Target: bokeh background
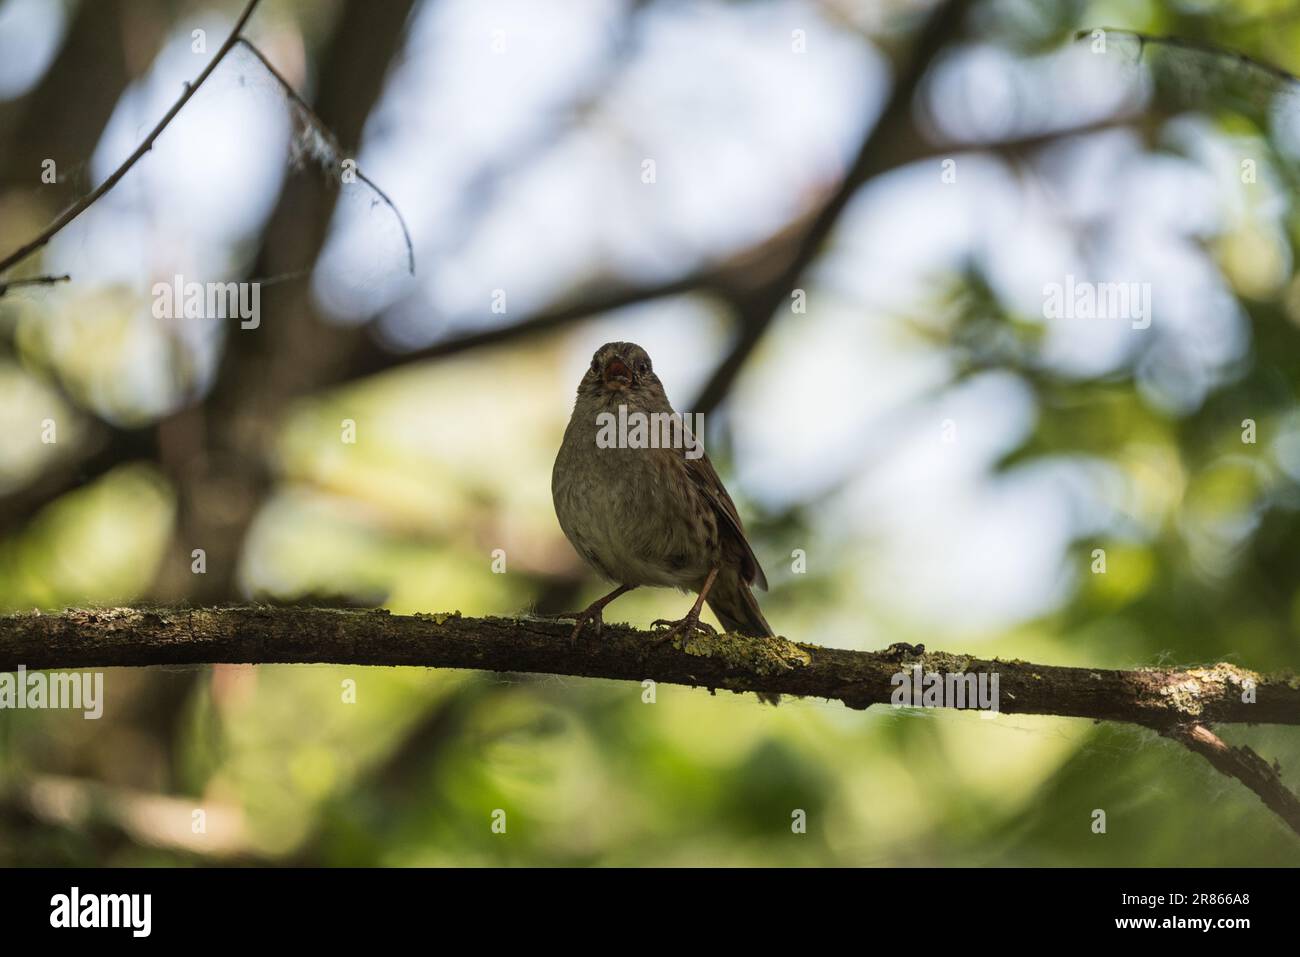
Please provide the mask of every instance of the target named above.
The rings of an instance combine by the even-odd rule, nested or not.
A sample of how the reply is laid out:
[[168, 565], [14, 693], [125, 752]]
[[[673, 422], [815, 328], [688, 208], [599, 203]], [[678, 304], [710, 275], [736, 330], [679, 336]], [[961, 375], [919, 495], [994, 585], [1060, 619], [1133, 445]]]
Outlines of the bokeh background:
[[[706, 412], [707, 440], [773, 584], [763, 608], [779, 633], [827, 645], [871, 650], [896, 641], [1060, 664], [1118, 667], [1232, 661], [1261, 671], [1300, 663], [1300, 278], [1297, 274], [1300, 85], [1242, 60], [1110, 33], [1104, 54], [1074, 31], [1105, 26], [1214, 42], [1300, 71], [1300, 4], [1275, 2], [969, 2], [502, 0], [264, 0], [246, 32], [335, 133], [346, 155], [332, 153], [247, 50], [234, 51], [125, 180], [12, 276], [70, 273], [68, 284], [12, 289], [0, 299], [0, 611], [137, 603], [331, 603], [487, 615], [577, 608], [603, 592], [563, 538], [550, 506], [550, 469], [582, 370], [602, 341], [627, 338], [645, 346], [678, 409]], [[664, 686], [648, 705], [638, 684], [411, 669], [224, 667], [108, 671], [103, 719], [66, 712], [0, 712], [0, 862], [12, 864], [1294, 865], [1298, 845], [1254, 796], [1178, 746], [1141, 730], [1066, 719], [870, 709], [797, 699], [769, 709], [746, 697]], [[122, 162], [215, 52], [243, 4], [213, 0], [0, 0], [0, 256], [17, 247]], [[262, 279], [261, 325], [153, 318], [151, 286], [180, 274], [193, 281]], [[1044, 318], [1044, 286], [1067, 279], [1150, 283], [1153, 322]], [[1300, 736], [1292, 729], [1225, 727], [1224, 736], [1280, 761], [1289, 785], [1300, 788]], [[683, 596], [644, 589], [619, 600], [609, 617], [640, 623], [684, 612]], [[345, 155], [384, 189], [409, 227], [417, 269], [409, 274], [401, 222], [367, 185], [338, 180]], [[779, 283], [798, 257], [805, 310]], [[1107, 811], [1107, 834], [1092, 833], [1092, 810]], [[192, 574], [192, 549], [206, 550], [206, 574]]]

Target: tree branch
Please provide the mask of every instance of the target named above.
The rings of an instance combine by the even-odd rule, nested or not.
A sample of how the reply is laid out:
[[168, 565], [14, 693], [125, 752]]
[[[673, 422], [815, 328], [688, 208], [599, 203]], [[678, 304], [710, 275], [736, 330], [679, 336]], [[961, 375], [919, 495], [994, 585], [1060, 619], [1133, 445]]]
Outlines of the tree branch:
[[599, 285], [582, 291], [515, 323], [469, 332], [406, 352], [392, 352], [369, 335], [358, 347], [344, 377], [345, 381], [355, 380], [410, 364], [448, 357], [475, 349], [526, 339], [611, 311], [672, 296], [721, 290], [731, 276], [725, 266], [695, 270], [681, 276], [642, 285]]
[[1300, 680], [1293, 676], [1266, 676], [1226, 663], [1183, 669], [1106, 670], [1042, 665], [895, 646], [879, 653], [827, 648], [780, 638], [702, 637], [670, 642], [624, 625], [607, 625], [600, 636], [569, 643], [570, 625], [564, 619], [468, 617], [455, 613], [402, 616], [379, 610], [256, 607], [69, 610], [56, 615], [24, 614], [0, 617], [0, 670], [203, 664], [216, 663], [314, 663], [436, 667], [661, 682], [696, 687], [836, 699], [855, 709], [892, 701], [900, 674], [997, 674], [999, 711], [1119, 721], [1154, 729], [1206, 757], [1218, 770], [1243, 782], [1300, 835], [1300, 801], [1285, 786], [1275, 770], [1248, 748], [1230, 748], [1207, 729], [1214, 722], [1300, 724]]
[[829, 648], [777, 638], [704, 637], [681, 643], [659, 641], [661, 634], [609, 623], [599, 638], [567, 642], [572, 626], [559, 618], [466, 618], [457, 613], [395, 615], [383, 610], [234, 606], [207, 608], [75, 609], [52, 615], [32, 613], [0, 617], [0, 673], [21, 665], [34, 669], [225, 663], [319, 663], [436, 667], [657, 681], [738, 692], [765, 692], [836, 699], [855, 709], [891, 701], [892, 677], [919, 664], [926, 673], [999, 673], [1000, 710], [1007, 713], [1039, 714], [1122, 721], [1167, 730], [1189, 723], [1237, 722], [1300, 725], [1300, 680], [1292, 676], [1266, 676], [1226, 663], [1183, 669], [1104, 670], [1043, 665], [905, 648], [868, 652]]
[[762, 288], [737, 306], [739, 329], [737, 339], [689, 408], [707, 413], [718, 406], [799, 282], [801, 276], [819, 254], [855, 193], [864, 183], [897, 164], [894, 152], [907, 137], [902, 134], [912, 126], [912, 105], [925, 73], [943, 49], [961, 33], [971, 0], [948, 0], [930, 13], [901, 64], [890, 95], [874, 125], [867, 131], [843, 180], [810, 221], [787, 265]]
[[1269, 764], [1248, 746], [1230, 747], [1202, 723], [1177, 726], [1166, 732], [1167, 736], [1182, 743], [1192, 751], [1202, 755], [1220, 772], [1241, 782], [1252, 791], [1296, 833], [1300, 835], [1300, 798], [1285, 785], [1280, 776], [1280, 768]]
[[1278, 66], [1234, 50], [1201, 40], [1175, 36], [1159, 36], [1134, 30], [1105, 27], [1077, 30], [1073, 38], [1078, 42], [1090, 40], [1095, 33], [1127, 37], [1137, 42], [1140, 56], [1148, 46], [1161, 46], [1210, 56], [1240, 66], [1260, 71], [1288, 85], [1300, 85], [1300, 77]]
[[[370, 336], [358, 349], [345, 378], [350, 381], [411, 364], [449, 357], [480, 348], [521, 342], [629, 306], [680, 295], [710, 294], [731, 302], [746, 300], [770, 282], [773, 275], [782, 274], [796, 258], [817, 210], [799, 215], [773, 234], [721, 260], [698, 267], [677, 277], [638, 284], [603, 281], [566, 296], [563, 300], [514, 323], [466, 332], [405, 352], [393, 352]], [[1106, 119], [1007, 139], [966, 142], [949, 142], [887, 152], [878, 173], [884, 173], [912, 162], [969, 151], [990, 151], [1018, 157], [1074, 136], [1081, 136], [1123, 126], [1122, 120]], [[704, 412], [699, 400], [688, 407]], [[734, 349], [750, 349], [738, 342]], [[715, 390], [717, 401], [724, 396]]]
[[0, 297], [4, 296], [10, 289], [26, 287], [45, 286], [51, 286], [70, 280], [70, 276], [66, 274], [58, 276], [47, 275], [6, 281], [0, 281]]
[[41, 474], [25, 486], [0, 495], [0, 538], [15, 533], [36, 517], [41, 510], [71, 491], [88, 486], [118, 467], [136, 461], [156, 461], [158, 449], [156, 430], [147, 428], [135, 429], [102, 427], [92, 422], [87, 437], [70, 452], [49, 464]]
[[39, 235], [0, 261], [0, 274], [4, 273], [42, 248], [60, 231], [113, 188], [142, 157], [152, 149], [154, 143], [176, 116], [212, 73], [233, 47], [260, 0], [248, 0], [227, 38], [211, 60], [193, 83], [186, 84], [182, 94], [132, 154], [106, 179], [96, 188], [66, 209]]
[[[800, 215], [776, 233], [718, 264], [701, 267], [672, 280], [591, 290], [514, 324], [454, 336], [413, 351], [393, 355], [371, 339], [354, 362], [348, 378], [359, 378], [405, 364], [430, 360], [543, 333], [625, 306], [688, 293], [715, 293], [730, 303], [737, 315], [739, 332], [733, 345], [690, 408], [707, 413], [717, 406], [827, 238], [853, 195], [870, 178], [928, 154], [907, 132], [911, 129], [910, 107], [926, 70], [942, 48], [959, 34], [971, 0], [950, 0], [931, 12], [902, 63], [892, 91], [877, 121], [867, 128], [846, 174], [816, 209]], [[969, 148], [993, 148], [995, 144], [976, 144]]]

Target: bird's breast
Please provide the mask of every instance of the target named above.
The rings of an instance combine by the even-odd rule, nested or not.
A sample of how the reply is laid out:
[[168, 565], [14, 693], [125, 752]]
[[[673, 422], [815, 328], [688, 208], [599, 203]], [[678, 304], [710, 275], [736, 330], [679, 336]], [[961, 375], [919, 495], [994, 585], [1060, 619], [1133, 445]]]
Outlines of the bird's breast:
[[679, 452], [670, 449], [598, 447], [594, 421], [571, 423], [555, 465], [552, 484], [555, 509], [562, 528], [583, 558], [605, 577], [620, 583], [690, 587], [701, 579], [716, 558], [717, 540], [716, 518], [690, 482]]

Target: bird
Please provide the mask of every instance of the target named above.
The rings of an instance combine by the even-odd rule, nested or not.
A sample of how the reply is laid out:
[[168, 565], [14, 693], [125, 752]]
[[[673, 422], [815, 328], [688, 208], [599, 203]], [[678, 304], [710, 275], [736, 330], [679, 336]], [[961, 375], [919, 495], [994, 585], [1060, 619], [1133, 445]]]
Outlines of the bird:
[[736, 507], [699, 441], [684, 423], [673, 435], [681, 440], [649, 448], [634, 441], [602, 442], [602, 431], [622, 414], [624, 423], [639, 413], [654, 423], [676, 415], [645, 349], [634, 343], [615, 340], [597, 349], [577, 388], [575, 404], [552, 470], [553, 505], [562, 531], [586, 564], [616, 587], [581, 611], [556, 617], [577, 618], [570, 640], [577, 642], [586, 626], [601, 634], [604, 609], [618, 597], [641, 586], [672, 587], [698, 596], [682, 620], [656, 620], [651, 627], [666, 627], [664, 638], [716, 631], [698, 619], [706, 602], [726, 632], [752, 637], [774, 636], [750, 586], [767, 590], [767, 579], [748, 540]]

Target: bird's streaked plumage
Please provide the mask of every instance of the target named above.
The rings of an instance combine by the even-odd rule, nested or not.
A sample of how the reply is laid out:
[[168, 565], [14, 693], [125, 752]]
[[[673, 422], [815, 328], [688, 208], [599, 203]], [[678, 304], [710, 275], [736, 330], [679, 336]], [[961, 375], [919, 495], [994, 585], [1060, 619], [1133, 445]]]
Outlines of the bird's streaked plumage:
[[552, 481], [554, 505], [562, 529], [583, 559], [604, 578], [623, 587], [590, 607], [580, 618], [574, 637], [589, 620], [599, 625], [604, 604], [626, 591], [644, 585], [676, 588], [698, 592], [707, 587], [706, 601], [726, 631], [756, 637], [773, 635], [750, 588], [767, 588], [766, 578], [748, 542], [737, 510], [706, 453], [691, 459], [684, 448], [598, 447], [599, 414], [618, 414], [620, 404], [630, 413], [673, 413], [673, 409], [644, 349], [630, 342], [610, 342], [598, 349], [578, 388], [574, 409], [554, 466]]

